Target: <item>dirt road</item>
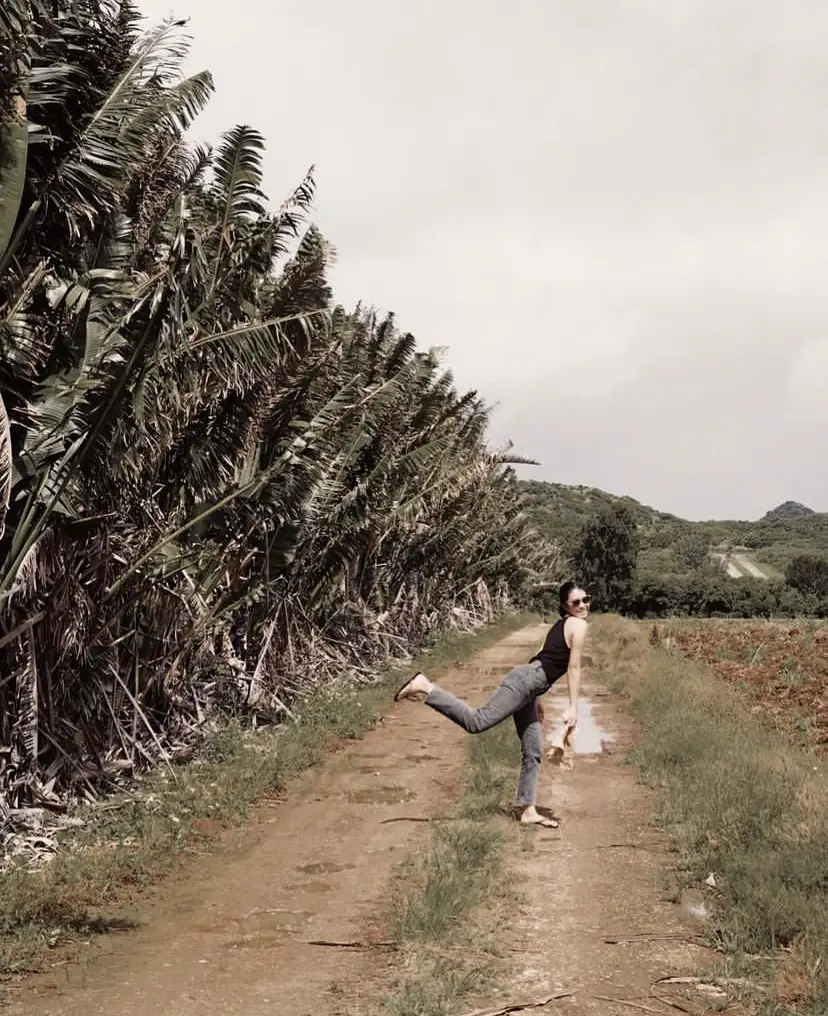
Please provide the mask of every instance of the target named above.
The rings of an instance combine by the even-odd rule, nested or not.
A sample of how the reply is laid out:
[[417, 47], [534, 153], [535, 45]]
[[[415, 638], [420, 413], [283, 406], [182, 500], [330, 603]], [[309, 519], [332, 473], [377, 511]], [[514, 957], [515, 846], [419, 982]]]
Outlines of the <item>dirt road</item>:
[[715, 560], [720, 561], [724, 560], [727, 575], [732, 578], [741, 578], [745, 576], [767, 580], [768, 576], [744, 554], [731, 552], [729, 556], [719, 553], [714, 553], [710, 556]]
[[[366, 738], [336, 755], [311, 778], [296, 783], [287, 801], [269, 808], [259, 822], [238, 834], [234, 845], [165, 887], [155, 902], [134, 915], [139, 927], [89, 947], [89, 962], [57, 969], [21, 990], [6, 1012], [16, 1016], [293, 1016], [360, 1013], [388, 979], [393, 956], [307, 944], [314, 939], [353, 941], [378, 934], [392, 866], [429, 834], [426, 820], [451, 798], [464, 761], [465, 735], [422, 705], [402, 703]], [[503, 1002], [562, 989], [575, 994], [541, 1011], [611, 1016], [637, 1010], [611, 999], [633, 999], [657, 1012], [660, 1003], [645, 1000], [658, 977], [695, 973], [705, 954], [686, 940], [697, 931], [688, 913], [660, 898], [669, 863], [662, 844], [647, 824], [648, 798], [620, 757], [631, 730], [611, 702], [588, 684], [584, 722], [574, 771], [564, 772], [545, 766], [540, 799], [563, 818], [560, 831], [525, 831], [539, 839], [535, 850], [512, 859], [527, 888], [527, 901], [504, 942], [516, 955], [514, 983], [502, 985]], [[515, 633], [441, 680], [448, 688], [479, 702], [512, 664], [526, 661], [546, 630], [537, 626]], [[600, 727], [615, 738], [610, 751], [601, 751]]]
[[733, 559], [738, 567], [742, 570], [742, 573], [755, 578], [766, 580], [768, 576], [743, 554], [733, 554]]

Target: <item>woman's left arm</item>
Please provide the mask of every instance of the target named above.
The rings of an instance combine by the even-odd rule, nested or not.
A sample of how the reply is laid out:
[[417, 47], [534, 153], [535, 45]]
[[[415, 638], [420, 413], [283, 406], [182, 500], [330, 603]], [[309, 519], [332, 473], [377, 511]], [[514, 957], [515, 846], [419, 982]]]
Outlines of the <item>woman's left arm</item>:
[[587, 628], [587, 622], [580, 618], [571, 618], [572, 627], [569, 664], [567, 674], [570, 705], [564, 717], [564, 723], [573, 723], [577, 722], [582, 662], [584, 652]]

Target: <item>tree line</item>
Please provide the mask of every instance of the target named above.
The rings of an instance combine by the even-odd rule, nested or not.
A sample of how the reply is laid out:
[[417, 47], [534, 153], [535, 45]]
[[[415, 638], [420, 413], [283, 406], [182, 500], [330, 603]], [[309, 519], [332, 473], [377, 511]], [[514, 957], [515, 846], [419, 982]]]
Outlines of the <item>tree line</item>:
[[275, 211], [262, 190], [263, 137], [253, 126], [232, 126], [213, 148], [189, 143], [184, 136], [214, 92], [210, 73], [181, 74], [189, 40], [175, 20], [141, 32], [138, 9], [130, 0], [5, 0], [0, 11], [0, 678], [0, 790], [10, 805], [92, 794], [157, 759], [183, 756], [228, 713], [280, 720], [298, 697], [348, 673], [365, 678], [379, 662], [404, 656], [445, 628], [473, 628], [519, 600], [555, 554], [528, 522], [512, 466], [521, 459], [486, 446], [488, 410], [476, 391], [458, 391], [435, 350], [423, 349], [391, 317], [336, 305], [326, 276], [334, 250], [309, 220], [315, 189], [312, 169]]
[[[680, 573], [643, 572], [638, 568], [641, 545], [639, 526], [633, 513], [623, 504], [603, 505], [584, 522], [567, 549], [571, 570], [593, 595], [595, 607], [641, 618], [676, 616], [790, 617], [795, 616], [828, 617], [828, 559], [812, 554], [798, 554], [788, 563], [782, 580], [771, 581], [755, 578], [731, 578], [724, 574], [722, 562], [712, 558], [707, 538], [700, 532], [685, 532], [673, 543], [672, 554], [684, 570]], [[551, 590], [540, 591], [535, 601], [547, 610], [554, 605]]]

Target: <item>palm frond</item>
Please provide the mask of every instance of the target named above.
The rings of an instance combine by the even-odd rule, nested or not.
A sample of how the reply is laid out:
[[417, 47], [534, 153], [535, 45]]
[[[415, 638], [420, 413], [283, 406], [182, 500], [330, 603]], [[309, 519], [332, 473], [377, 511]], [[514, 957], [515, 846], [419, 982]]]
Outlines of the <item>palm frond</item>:
[[11, 242], [25, 187], [28, 150], [28, 125], [26, 111], [26, 102], [22, 95], [14, 96], [11, 114], [0, 117], [0, 259], [4, 259]]
[[13, 471], [13, 454], [10, 429], [10, 423], [4, 400], [0, 392], [0, 539], [2, 539], [5, 528], [5, 521], [11, 495]]
[[[178, 76], [189, 45], [176, 22], [167, 22], [150, 31], [140, 40], [91, 114], [33, 195], [0, 261], [1, 276], [38, 219], [47, 214], [61, 222], [67, 241], [77, 241], [92, 228], [97, 214], [114, 210], [120, 195], [145, 160], [153, 131], [165, 117], [204, 97], [209, 85], [203, 80], [187, 94], [187, 101], [169, 105], [162, 85]], [[88, 74], [83, 64], [84, 45], [95, 46], [97, 26], [78, 15], [67, 20], [64, 41], [65, 55], [76, 62], [43, 66], [33, 65], [29, 106], [32, 119], [37, 110], [42, 121], [48, 122], [48, 110], [64, 103], [68, 93], [89, 87]]]

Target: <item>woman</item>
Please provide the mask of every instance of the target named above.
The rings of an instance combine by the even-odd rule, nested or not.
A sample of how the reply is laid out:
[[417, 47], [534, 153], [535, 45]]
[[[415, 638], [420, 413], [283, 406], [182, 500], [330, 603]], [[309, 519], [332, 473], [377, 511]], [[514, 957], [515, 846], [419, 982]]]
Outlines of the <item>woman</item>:
[[564, 674], [568, 674], [569, 706], [564, 715], [564, 724], [574, 728], [576, 724], [582, 659], [587, 629], [587, 618], [591, 598], [576, 582], [568, 581], [559, 588], [559, 611], [561, 618], [549, 631], [542, 649], [527, 664], [513, 668], [493, 694], [481, 707], [474, 709], [428, 680], [422, 672], [415, 673], [395, 694], [394, 701], [425, 696], [425, 703], [471, 733], [481, 733], [513, 715], [522, 750], [522, 760], [517, 792], [518, 803], [522, 808], [520, 819], [522, 823], [557, 829], [558, 821], [543, 816], [536, 810], [536, 790], [542, 756], [543, 742], [536, 701]]

